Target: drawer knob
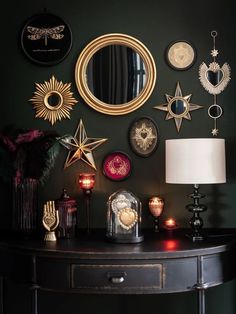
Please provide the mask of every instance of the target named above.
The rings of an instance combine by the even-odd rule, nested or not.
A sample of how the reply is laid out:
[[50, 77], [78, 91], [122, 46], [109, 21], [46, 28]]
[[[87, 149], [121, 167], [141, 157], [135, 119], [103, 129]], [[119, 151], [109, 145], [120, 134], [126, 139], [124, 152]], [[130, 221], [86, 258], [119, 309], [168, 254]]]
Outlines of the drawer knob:
[[120, 277], [112, 277], [111, 276], [110, 281], [115, 284], [119, 284], [123, 282], [124, 282], [125, 278], [122, 276]]
[[125, 281], [125, 277], [127, 276], [126, 272], [108, 272], [107, 275], [108, 280], [112, 283], [115, 284], [120, 284], [124, 282]]

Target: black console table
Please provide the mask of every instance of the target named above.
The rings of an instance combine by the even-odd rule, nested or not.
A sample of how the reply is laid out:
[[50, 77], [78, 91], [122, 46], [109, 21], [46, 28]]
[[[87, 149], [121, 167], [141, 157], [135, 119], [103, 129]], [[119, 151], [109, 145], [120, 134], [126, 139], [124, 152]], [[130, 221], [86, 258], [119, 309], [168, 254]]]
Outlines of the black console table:
[[67, 240], [60, 240], [56, 242], [46, 243], [41, 239], [18, 239], [9, 237], [0, 241], [0, 264], [1, 276], [22, 284], [27, 284], [32, 291], [32, 299], [33, 303], [32, 314], [39, 314], [38, 309], [38, 290], [59, 291], [95, 294], [152, 294], [182, 292], [197, 290], [198, 300], [198, 314], [205, 314], [205, 298], [204, 293], [206, 289], [236, 278], [236, 229], [211, 229], [206, 231], [208, 235], [204, 241], [193, 242], [186, 235], [187, 230], [175, 230], [172, 234], [165, 230], [156, 234], [150, 231], [144, 233], [145, 238], [143, 242], [138, 244], [113, 244], [105, 240], [105, 231], [93, 231], [91, 236], [79, 235], [77, 239]]

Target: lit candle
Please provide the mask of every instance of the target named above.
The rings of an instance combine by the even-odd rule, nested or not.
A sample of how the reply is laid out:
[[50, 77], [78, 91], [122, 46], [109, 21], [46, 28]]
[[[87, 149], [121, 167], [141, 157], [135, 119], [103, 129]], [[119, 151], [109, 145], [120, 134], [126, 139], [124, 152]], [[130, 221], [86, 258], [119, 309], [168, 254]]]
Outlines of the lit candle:
[[92, 193], [92, 190], [94, 186], [95, 182], [95, 174], [93, 173], [83, 173], [79, 174], [79, 185], [82, 190], [85, 197], [86, 212], [87, 220], [87, 234], [90, 234], [90, 201]]
[[168, 219], [164, 221], [164, 225], [166, 229], [173, 229], [177, 228], [177, 225], [176, 221], [172, 218], [168, 218]]
[[89, 173], [83, 173], [79, 174], [79, 184], [81, 189], [86, 189], [84, 190], [91, 189], [94, 187], [95, 179], [95, 174]]

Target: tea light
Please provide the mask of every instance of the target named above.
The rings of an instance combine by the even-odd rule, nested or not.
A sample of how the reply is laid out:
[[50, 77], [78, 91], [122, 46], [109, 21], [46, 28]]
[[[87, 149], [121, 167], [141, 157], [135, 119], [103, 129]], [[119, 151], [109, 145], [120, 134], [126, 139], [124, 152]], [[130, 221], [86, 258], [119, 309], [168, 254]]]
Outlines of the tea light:
[[175, 220], [173, 218], [169, 218], [165, 220], [164, 223], [164, 227], [169, 230], [175, 229], [177, 228], [177, 224]]

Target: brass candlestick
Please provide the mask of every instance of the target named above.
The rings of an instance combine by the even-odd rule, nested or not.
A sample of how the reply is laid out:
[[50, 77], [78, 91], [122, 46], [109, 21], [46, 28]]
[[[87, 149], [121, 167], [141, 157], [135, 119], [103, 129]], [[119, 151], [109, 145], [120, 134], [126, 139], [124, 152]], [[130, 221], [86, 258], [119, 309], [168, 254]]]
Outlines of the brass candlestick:
[[150, 198], [148, 204], [150, 213], [151, 213], [154, 219], [154, 230], [155, 232], [159, 232], [159, 218], [163, 211], [164, 207], [164, 200], [159, 196], [155, 196]]

